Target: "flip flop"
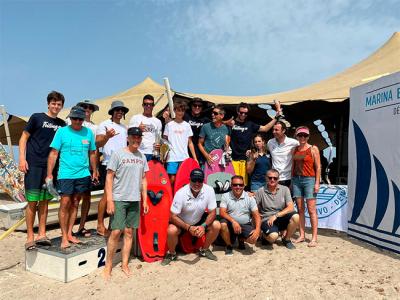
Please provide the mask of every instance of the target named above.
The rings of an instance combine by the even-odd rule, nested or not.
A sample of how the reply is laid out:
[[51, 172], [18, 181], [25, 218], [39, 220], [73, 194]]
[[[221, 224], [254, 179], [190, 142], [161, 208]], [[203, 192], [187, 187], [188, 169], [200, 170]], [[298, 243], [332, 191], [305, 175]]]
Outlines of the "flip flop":
[[298, 238], [298, 239], [291, 241], [296, 244], [298, 243], [302, 243], [305, 242], [305, 238], [302, 239]]
[[309, 242], [307, 246], [310, 247], [316, 247], [318, 243], [317, 242], [317, 241], [312, 240], [311, 242], [310, 240], [310, 244]]
[[29, 242], [25, 243], [25, 250], [27, 251], [31, 251], [36, 249], [36, 244], [33, 240], [33, 242]]
[[36, 244], [42, 246], [51, 246], [51, 241], [48, 237], [45, 237], [41, 238], [35, 241]]
[[75, 235], [76, 236], [83, 237], [87, 238], [91, 236], [91, 231], [84, 228], [82, 228], [76, 232]]

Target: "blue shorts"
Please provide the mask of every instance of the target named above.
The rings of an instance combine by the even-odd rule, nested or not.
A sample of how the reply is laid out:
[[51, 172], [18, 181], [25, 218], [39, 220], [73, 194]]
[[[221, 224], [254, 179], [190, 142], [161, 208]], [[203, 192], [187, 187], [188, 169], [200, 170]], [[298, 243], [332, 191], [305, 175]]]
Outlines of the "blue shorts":
[[302, 198], [306, 200], [311, 199], [316, 199], [316, 194], [314, 193], [315, 177], [303, 176], [296, 176], [292, 177], [292, 190], [293, 198]]
[[149, 161], [153, 159], [153, 154], [144, 154], [146, 158], [147, 161]]
[[86, 177], [75, 179], [59, 179], [57, 183], [57, 191], [58, 191], [60, 195], [70, 195], [83, 193], [89, 191], [91, 187], [91, 178], [92, 177], [88, 176]]
[[167, 168], [166, 170], [168, 174], [175, 175], [177, 172], [179, 167], [182, 162], [168, 162], [167, 164]]
[[264, 186], [265, 186], [266, 182], [264, 181], [260, 182], [256, 181], [251, 181], [251, 186], [250, 188], [251, 192], [255, 192], [260, 188]]

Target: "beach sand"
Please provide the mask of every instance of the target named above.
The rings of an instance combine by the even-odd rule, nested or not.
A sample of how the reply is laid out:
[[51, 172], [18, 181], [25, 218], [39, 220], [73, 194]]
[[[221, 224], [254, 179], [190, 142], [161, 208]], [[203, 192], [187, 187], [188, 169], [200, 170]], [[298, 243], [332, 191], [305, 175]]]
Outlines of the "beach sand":
[[[134, 275], [129, 278], [125, 277], [118, 264], [113, 271], [113, 276], [110, 282], [104, 282], [100, 268], [89, 275], [68, 283], [63, 283], [24, 271], [24, 251], [25, 233], [21, 231], [13, 233], [0, 243], [0, 299], [81, 299], [88, 297], [95, 299], [187, 299], [253, 299], [345, 299], [352, 298], [375, 299], [400, 299], [400, 256], [348, 237], [345, 233], [339, 233], [329, 230], [320, 230], [318, 248], [308, 248], [306, 243], [298, 244], [297, 249], [290, 251], [280, 244], [275, 244], [271, 250], [260, 245], [252, 246], [241, 252], [235, 250], [233, 256], [225, 256], [222, 247], [215, 247], [214, 252], [218, 257], [218, 262], [209, 261], [194, 254], [179, 256], [178, 262], [173, 262], [168, 266], [162, 267], [159, 262], [146, 263], [134, 257], [129, 263]], [[49, 237], [55, 237], [61, 232], [54, 226], [49, 232]], [[86, 228], [95, 228], [95, 221], [90, 221]]]

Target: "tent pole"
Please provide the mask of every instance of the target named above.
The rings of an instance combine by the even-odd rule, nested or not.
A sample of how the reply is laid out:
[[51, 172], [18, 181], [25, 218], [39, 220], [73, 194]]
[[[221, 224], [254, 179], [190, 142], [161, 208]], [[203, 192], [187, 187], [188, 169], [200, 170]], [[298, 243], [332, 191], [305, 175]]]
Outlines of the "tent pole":
[[12, 159], [14, 160], [14, 155], [13, 151], [12, 146], [9, 129], [8, 124], [8, 120], [6, 115], [6, 111], [4, 105], [0, 105], [1, 112], [2, 114], [3, 120], [6, 136], [7, 142], [9, 149], [9, 153]]
[[171, 118], [174, 119], [175, 117], [175, 113], [173, 109], [173, 104], [172, 93], [170, 87], [169, 79], [166, 77], [164, 78], [163, 78], [167, 96], [168, 99], [168, 103], [170, 111]]

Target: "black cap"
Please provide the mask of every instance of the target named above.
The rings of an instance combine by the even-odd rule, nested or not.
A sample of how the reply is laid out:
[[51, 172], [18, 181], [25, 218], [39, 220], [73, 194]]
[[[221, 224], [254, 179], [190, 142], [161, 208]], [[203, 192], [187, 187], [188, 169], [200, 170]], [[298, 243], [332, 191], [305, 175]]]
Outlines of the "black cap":
[[190, 180], [192, 181], [196, 181], [201, 180], [199, 181], [204, 181], [204, 176], [205, 178], [203, 170], [199, 168], [195, 168], [197, 169], [192, 170], [190, 174]]
[[141, 136], [143, 135], [142, 132], [139, 127], [133, 127], [129, 128], [127, 132], [128, 136], [131, 135], [137, 136]]
[[76, 118], [80, 119], [85, 120], [86, 116], [85, 110], [81, 107], [77, 106], [73, 106], [75, 107], [72, 107], [70, 112], [67, 117], [71, 119], [72, 118]]

